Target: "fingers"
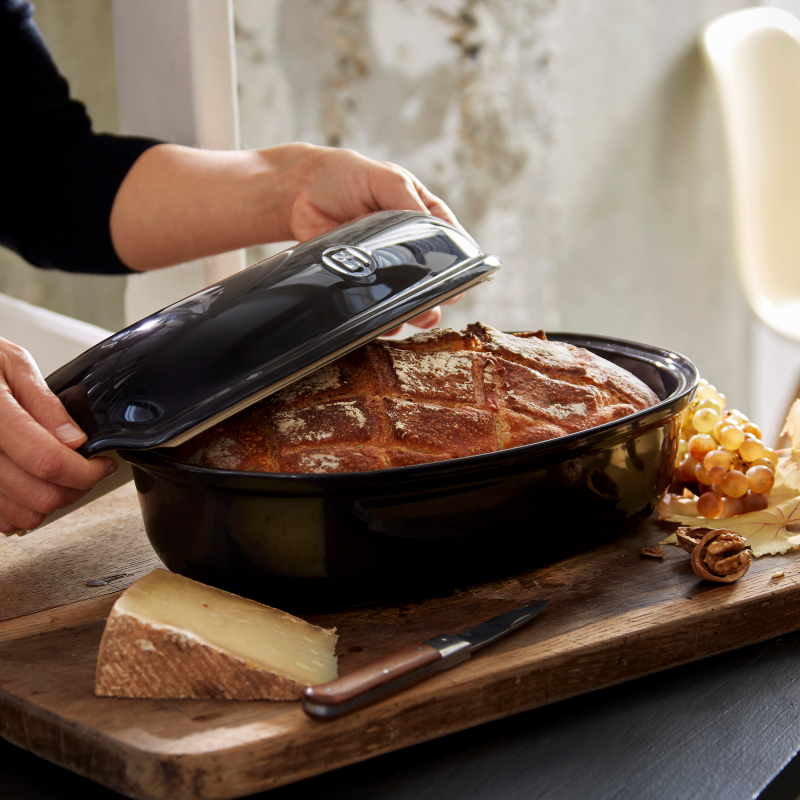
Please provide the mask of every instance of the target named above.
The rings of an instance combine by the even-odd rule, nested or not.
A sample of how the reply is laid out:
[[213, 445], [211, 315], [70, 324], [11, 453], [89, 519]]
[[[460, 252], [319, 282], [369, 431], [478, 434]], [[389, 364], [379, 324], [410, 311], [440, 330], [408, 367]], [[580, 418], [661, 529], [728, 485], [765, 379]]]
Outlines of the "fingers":
[[38, 526], [44, 519], [44, 515], [36, 515], [32, 512], [0, 494], [0, 531], [5, 534], [14, 532], [18, 530], [30, 530]]
[[50, 514], [58, 509], [75, 503], [84, 495], [85, 491], [59, 486], [26, 473], [5, 454], [0, 452], [0, 483], [2, 500], [6, 501], [4, 506], [0, 501], [0, 515], [17, 527], [28, 529], [36, 527]]
[[27, 413], [15, 400], [6, 387], [0, 386], [0, 449], [27, 473], [41, 479], [71, 488], [87, 490], [104, 477], [109, 466], [108, 459], [88, 460], [60, 442], [55, 436], [46, 430]]
[[25, 472], [40, 479], [73, 489], [88, 490], [104, 477], [113, 462], [109, 459], [87, 460], [72, 450], [87, 439], [55, 396], [49, 391], [35, 365], [25, 351], [3, 340], [0, 344], [0, 366], [3, 379], [0, 383], [0, 449]]
[[410, 172], [402, 167], [396, 167], [405, 173], [413, 186], [417, 195], [427, 210], [432, 214], [456, 227], [460, 230], [464, 230], [453, 213], [445, 203], [439, 198], [433, 194]]
[[51, 512], [78, 501], [87, 490], [117, 469], [115, 462], [109, 458], [86, 459], [75, 451], [87, 438], [46, 385], [37, 367], [25, 350], [0, 338], [0, 531], [9, 532], [19, 528], [28, 529], [38, 526]]
[[441, 311], [438, 306], [424, 312], [416, 317], [409, 320], [410, 324], [422, 329], [427, 329], [435, 327], [441, 320]]
[[377, 209], [400, 209], [422, 211], [432, 214], [462, 230], [464, 230], [453, 213], [443, 201], [432, 193], [408, 170], [390, 162], [381, 162], [382, 169], [373, 174], [370, 182]]
[[[443, 201], [430, 192], [412, 173], [393, 163], [376, 161], [350, 150], [293, 145], [282, 150], [284, 159], [290, 162], [295, 190], [289, 203], [277, 213], [287, 215], [287, 228], [293, 237], [303, 241], [370, 212], [385, 210], [410, 210], [434, 215], [462, 230], [455, 216]], [[263, 152], [275, 160], [280, 154], [271, 149]]]
[[16, 502], [7, 496], [0, 493], [0, 533], [10, 533], [16, 530], [31, 530], [42, 524], [53, 511], [76, 502], [87, 493], [74, 490], [68, 490], [75, 494], [68, 500], [64, 499], [53, 506], [48, 505], [49, 511], [39, 511], [27, 507]]
[[409, 210], [430, 213], [418, 190], [412, 175], [400, 167], [389, 162], [373, 162], [374, 166], [369, 173], [369, 186], [373, 199], [372, 205], [374, 210]]
[[[422, 329], [427, 329], [437, 326], [441, 320], [441, 311], [439, 307], [435, 307], [424, 312], [416, 317], [409, 320], [409, 324]], [[403, 324], [382, 334], [383, 337], [390, 337], [395, 336], [403, 329]]]
[[7, 386], [19, 406], [23, 409], [46, 430], [72, 449], [76, 449], [88, 439], [75, 423], [62, 404], [47, 386], [34, 361], [25, 350], [4, 339], [0, 339], [0, 370]]

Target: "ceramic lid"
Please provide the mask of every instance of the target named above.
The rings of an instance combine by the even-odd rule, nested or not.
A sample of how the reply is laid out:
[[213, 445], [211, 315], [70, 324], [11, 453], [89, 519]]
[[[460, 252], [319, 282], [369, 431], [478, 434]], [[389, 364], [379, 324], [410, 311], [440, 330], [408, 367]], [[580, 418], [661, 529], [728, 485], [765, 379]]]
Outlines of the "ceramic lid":
[[46, 380], [90, 438], [79, 452], [87, 456], [118, 448], [139, 449], [177, 445], [203, 430], [470, 286], [485, 280], [501, 266], [497, 258], [485, 255], [469, 236], [437, 218], [417, 212], [395, 211], [371, 214], [268, 259], [161, 310], [104, 340], [49, 376]]

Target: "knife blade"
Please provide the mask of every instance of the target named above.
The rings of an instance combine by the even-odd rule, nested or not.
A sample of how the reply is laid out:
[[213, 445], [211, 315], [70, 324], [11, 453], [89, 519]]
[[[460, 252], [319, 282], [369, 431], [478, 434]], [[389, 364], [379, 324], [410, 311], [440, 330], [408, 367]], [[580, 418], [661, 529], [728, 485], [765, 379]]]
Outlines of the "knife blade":
[[318, 720], [326, 720], [349, 713], [469, 659], [472, 653], [521, 627], [539, 614], [550, 601], [544, 600], [507, 612], [458, 634], [443, 634], [420, 644], [411, 646], [366, 665], [328, 683], [307, 687], [302, 698], [302, 706], [307, 715]]

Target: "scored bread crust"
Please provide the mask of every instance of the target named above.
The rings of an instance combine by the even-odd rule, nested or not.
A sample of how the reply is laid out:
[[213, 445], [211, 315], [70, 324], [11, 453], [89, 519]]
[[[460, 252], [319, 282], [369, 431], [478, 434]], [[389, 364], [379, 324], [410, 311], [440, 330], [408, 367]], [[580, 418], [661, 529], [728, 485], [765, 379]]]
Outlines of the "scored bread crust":
[[398, 341], [376, 339], [177, 447], [176, 457], [203, 467], [285, 473], [358, 472], [432, 462], [506, 449], [584, 430], [634, 413], [658, 402], [656, 395], [631, 373], [584, 349], [560, 342], [547, 341], [543, 333], [506, 334], [477, 322], [460, 331], [441, 328]]

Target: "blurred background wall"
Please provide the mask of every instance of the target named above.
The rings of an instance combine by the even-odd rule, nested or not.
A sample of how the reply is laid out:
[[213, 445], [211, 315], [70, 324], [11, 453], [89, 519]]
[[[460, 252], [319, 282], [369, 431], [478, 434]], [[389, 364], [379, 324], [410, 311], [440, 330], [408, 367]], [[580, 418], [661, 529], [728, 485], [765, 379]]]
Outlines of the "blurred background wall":
[[460, 325], [478, 318], [503, 329], [545, 328], [610, 334], [674, 348], [695, 358], [702, 372], [737, 404], [747, 407], [748, 313], [733, 271], [727, 223], [725, 164], [717, 112], [697, 46], [698, 33], [708, 19], [748, 4], [735, 0], [675, 0], [669, 3], [626, 0], [366, 0], [235, 0], [242, 142], [248, 148], [295, 139], [349, 148], [405, 165], [448, 202], [483, 248], [500, 256], [505, 267], [494, 281], [445, 311], [445, 324]]
[[[242, 145], [249, 148], [296, 140], [350, 148], [407, 166], [448, 203], [484, 249], [500, 256], [505, 266], [496, 279], [445, 310], [444, 324], [456, 326], [478, 319], [505, 329], [537, 328], [604, 333], [674, 348], [694, 358], [706, 378], [753, 416], [754, 328], [735, 275], [728, 226], [725, 161], [717, 108], [697, 48], [698, 33], [710, 18], [753, 4], [739, 0], [421, 0], [234, 0]], [[35, 18], [76, 96], [85, 100], [98, 130], [116, 131], [117, 121], [111, 0], [37, 0]], [[122, 280], [114, 278], [68, 277], [36, 271], [0, 250], [0, 291], [114, 330], [122, 325]], [[276, 250], [275, 246], [250, 249], [249, 264]]]

